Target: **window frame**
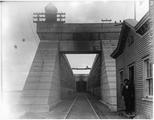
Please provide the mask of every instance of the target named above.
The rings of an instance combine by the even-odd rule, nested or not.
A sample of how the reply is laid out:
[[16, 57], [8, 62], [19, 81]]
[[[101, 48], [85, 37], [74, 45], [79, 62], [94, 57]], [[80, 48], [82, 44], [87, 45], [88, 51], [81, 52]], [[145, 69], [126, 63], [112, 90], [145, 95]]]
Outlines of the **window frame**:
[[[150, 92], [150, 85], [147, 84], [150, 82], [146, 82], [152, 80], [153, 83], [153, 68], [152, 61], [148, 55], [147, 57], [143, 58], [143, 84], [144, 88], [143, 97], [147, 99], [149, 99], [153, 98], [153, 92], [151, 96]], [[146, 64], [148, 63], [145, 63], [148, 59], [149, 63], [150, 65], [151, 63], [150, 67], [151, 66], [150, 72], [152, 73], [150, 77], [149, 78], [147, 71], [148, 73], [147, 66]], [[153, 90], [153, 85], [152, 87], [152, 92]]]
[[[120, 86], [120, 91], [121, 93], [123, 88], [124, 76], [124, 69], [120, 69], [119, 72], [119, 78], [120, 82], [119, 80]], [[121, 71], [123, 74], [123, 79], [121, 79]], [[121, 94], [122, 97], [122, 92]]]
[[133, 43], [134, 45], [134, 37], [135, 36], [131, 35], [127, 38], [128, 47], [130, 47]]

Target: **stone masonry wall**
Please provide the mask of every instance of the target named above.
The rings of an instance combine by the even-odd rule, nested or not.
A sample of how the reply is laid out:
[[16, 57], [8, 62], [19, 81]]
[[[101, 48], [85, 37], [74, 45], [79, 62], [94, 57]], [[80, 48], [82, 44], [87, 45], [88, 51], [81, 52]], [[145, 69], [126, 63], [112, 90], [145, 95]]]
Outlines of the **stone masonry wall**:
[[97, 55], [94, 62], [91, 70], [89, 75], [88, 76], [88, 92], [92, 93], [92, 94], [98, 98], [102, 97], [101, 96], [100, 84], [101, 76], [101, 55]]
[[117, 109], [117, 103], [116, 86], [116, 73], [115, 60], [109, 56], [111, 55], [111, 54], [115, 48], [117, 44], [117, 40], [106, 40], [102, 41], [102, 66], [101, 83], [101, 102], [102, 102], [108, 106], [112, 111], [116, 111]]
[[68, 60], [64, 54], [61, 54], [60, 57], [60, 69], [61, 85], [61, 99], [71, 99], [75, 97], [75, 76], [73, 74], [72, 70], [68, 61]]
[[40, 42], [34, 59], [28, 76], [23, 90], [22, 95], [20, 102], [21, 109], [25, 111], [23, 112], [45, 112], [49, 111], [50, 107], [54, 106], [55, 105], [59, 102], [60, 102], [60, 88], [59, 69], [59, 59], [58, 55], [59, 55], [58, 47], [58, 43], [56, 42]]

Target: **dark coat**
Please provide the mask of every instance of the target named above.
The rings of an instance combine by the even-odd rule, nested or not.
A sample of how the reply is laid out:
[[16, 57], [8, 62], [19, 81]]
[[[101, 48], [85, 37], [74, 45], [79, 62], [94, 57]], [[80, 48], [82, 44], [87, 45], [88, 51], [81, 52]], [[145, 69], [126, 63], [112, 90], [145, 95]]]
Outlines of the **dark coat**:
[[124, 85], [122, 91], [122, 96], [124, 96], [124, 98], [128, 98], [127, 99], [132, 97], [133, 95], [133, 86], [130, 84], [126, 84], [128, 85]]

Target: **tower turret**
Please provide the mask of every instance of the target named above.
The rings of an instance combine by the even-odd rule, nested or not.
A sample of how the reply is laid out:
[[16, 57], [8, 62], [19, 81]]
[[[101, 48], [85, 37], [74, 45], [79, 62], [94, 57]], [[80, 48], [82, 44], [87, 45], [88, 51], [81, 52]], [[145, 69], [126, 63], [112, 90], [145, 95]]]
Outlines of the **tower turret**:
[[58, 11], [56, 7], [51, 3], [49, 3], [45, 8], [45, 14], [46, 22], [54, 23], [57, 22], [57, 13]]

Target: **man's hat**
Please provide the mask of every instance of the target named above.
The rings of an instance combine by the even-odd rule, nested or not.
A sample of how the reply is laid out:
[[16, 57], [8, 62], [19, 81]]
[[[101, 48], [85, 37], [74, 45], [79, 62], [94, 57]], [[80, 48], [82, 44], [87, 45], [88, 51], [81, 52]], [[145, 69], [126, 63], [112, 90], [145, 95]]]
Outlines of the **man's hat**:
[[124, 79], [124, 83], [126, 81], [127, 82], [130, 80], [128, 79]]

